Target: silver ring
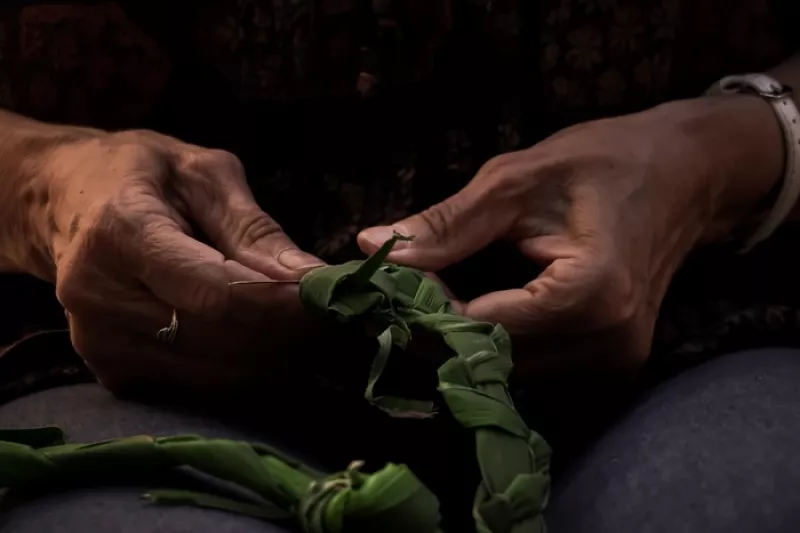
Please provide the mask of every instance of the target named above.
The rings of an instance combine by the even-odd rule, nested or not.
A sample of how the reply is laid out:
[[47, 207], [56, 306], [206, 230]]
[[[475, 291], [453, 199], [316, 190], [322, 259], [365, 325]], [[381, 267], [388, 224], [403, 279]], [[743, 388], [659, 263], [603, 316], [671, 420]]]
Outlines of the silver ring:
[[178, 332], [179, 324], [177, 314], [177, 310], [173, 309], [171, 320], [168, 326], [159, 330], [156, 336], [160, 342], [170, 345], [170, 346], [174, 344]]

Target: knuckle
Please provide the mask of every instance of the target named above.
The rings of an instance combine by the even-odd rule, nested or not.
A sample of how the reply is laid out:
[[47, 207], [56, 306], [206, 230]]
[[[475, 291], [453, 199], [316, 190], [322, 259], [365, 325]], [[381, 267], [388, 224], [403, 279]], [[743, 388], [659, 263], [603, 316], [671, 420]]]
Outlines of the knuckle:
[[521, 158], [519, 152], [514, 152], [499, 155], [491, 159], [481, 168], [473, 181], [468, 184], [464, 191], [469, 189], [472, 195], [489, 205], [514, 206], [519, 203], [519, 199], [531, 185], [531, 172], [529, 172], [530, 163]]
[[77, 244], [78, 249], [75, 257], [85, 263], [114, 260], [117, 251], [124, 242], [137, 233], [134, 228], [136, 224], [134, 218], [135, 210], [127, 209], [123, 203], [109, 202], [98, 208], [86, 230], [82, 232]]
[[561, 154], [549, 155], [542, 158], [536, 168], [536, 174], [538, 181], [543, 183], [558, 184], [567, 183], [574, 179], [576, 172], [576, 166], [574, 160]]
[[178, 170], [192, 174], [213, 174], [216, 179], [238, 179], [244, 176], [244, 168], [240, 159], [234, 154], [228, 151], [217, 149], [198, 149], [194, 150], [187, 150], [183, 153], [178, 165]]
[[488, 180], [503, 179], [515, 175], [519, 164], [519, 155], [515, 152], [511, 152], [498, 155], [490, 159], [481, 167], [477, 175], [482, 179]]
[[78, 309], [82, 308], [86, 301], [86, 289], [80, 281], [80, 274], [75, 271], [79, 270], [70, 264], [64, 268], [58, 270], [55, 292], [57, 300], [66, 311], [74, 312]]
[[451, 202], [443, 202], [420, 212], [419, 217], [427, 227], [430, 233], [436, 241], [447, 241], [452, 235], [454, 228], [452, 228], [452, 222], [455, 218], [455, 209]]
[[217, 149], [206, 150], [206, 154], [211, 164], [228, 171], [228, 173], [235, 175], [244, 175], [244, 169], [243, 164], [241, 161], [236, 155], [228, 151]]
[[253, 209], [252, 212], [245, 214], [237, 214], [236, 219], [232, 224], [233, 230], [232, 239], [236, 246], [247, 248], [253, 246], [257, 243], [273, 236], [282, 234], [282, 228], [277, 222], [264, 212], [258, 209]]

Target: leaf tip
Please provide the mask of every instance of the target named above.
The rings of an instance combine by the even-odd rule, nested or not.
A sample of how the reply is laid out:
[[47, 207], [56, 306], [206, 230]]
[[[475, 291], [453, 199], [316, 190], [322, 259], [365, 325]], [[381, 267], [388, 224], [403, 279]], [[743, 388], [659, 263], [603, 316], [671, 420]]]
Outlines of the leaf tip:
[[400, 233], [395, 230], [393, 230], [393, 234], [392, 239], [396, 241], [412, 241], [416, 238], [415, 237], [414, 235], [405, 235]]

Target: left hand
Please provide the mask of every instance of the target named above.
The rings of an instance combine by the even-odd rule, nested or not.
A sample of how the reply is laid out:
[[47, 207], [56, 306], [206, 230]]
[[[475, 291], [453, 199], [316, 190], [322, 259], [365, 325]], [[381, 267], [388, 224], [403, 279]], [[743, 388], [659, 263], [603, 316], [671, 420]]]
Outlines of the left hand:
[[464, 304], [463, 312], [474, 319], [501, 323], [514, 335], [532, 341], [536, 358], [517, 355], [516, 362], [523, 370], [546, 370], [555, 365], [577, 370], [575, 363], [583, 363], [594, 369], [637, 370], [649, 355], [657, 313], [672, 277], [687, 255], [696, 245], [724, 236], [740, 223], [782, 174], [783, 154], [780, 130], [769, 106], [753, 97], [739, 96], [674, 102], [637, 114], [581, 124], [567, 129], [526, 150], [502, 155], [489, 161], [463, 190], [441, 203], [393, 225], [365, 230], [358, 238], [364, 252], [372, 252], [394, 230], [416, 238], [397, 247], [388, 260], [434, 272], [467, 257], [496, 240], [512, 240], [523, 254], [545, 269], [523, 287], [487, 294]]

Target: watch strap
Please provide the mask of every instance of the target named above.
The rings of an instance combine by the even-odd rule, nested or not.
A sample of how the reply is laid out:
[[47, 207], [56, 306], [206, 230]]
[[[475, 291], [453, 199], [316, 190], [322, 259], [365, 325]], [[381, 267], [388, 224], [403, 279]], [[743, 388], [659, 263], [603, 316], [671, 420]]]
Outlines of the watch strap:
[[717, 94], [751, 93], [761, 97], [771, 105], [780, 124], [785, 148], [785, 162], [783, 178], [775, 201], [771, 209], [761, 221], [742, 247], [741, 252], [745, 253], [770, 236], [790, 214], [800, 196], [800, 113], [792, 98], [792, 90], [769, 76], [762, 74], [746, 74], [723, 78], [714, 89]]
[[752, 248], [769, 237], [786, 219], [792, 211], [800, 195], [800, 112], [792, 99], [792, 89], [766, 74], [744, 74], [742, 75], [725, 77], [710, 89], [707, 94], [726, 94], [749, 93], [760, 97], [770, 104], [781, 127], [785, 151], [784, 173], [776, 198], [771, 210], [762, 218], [741, 249], [741, 253], [749, 252]]

